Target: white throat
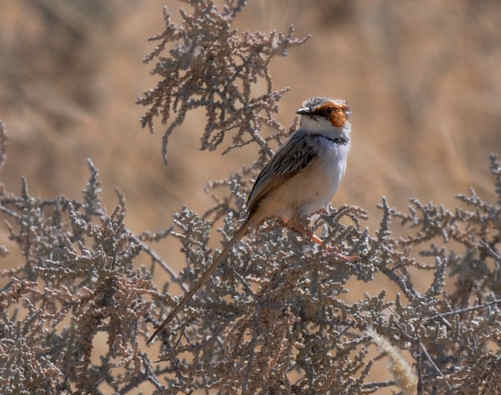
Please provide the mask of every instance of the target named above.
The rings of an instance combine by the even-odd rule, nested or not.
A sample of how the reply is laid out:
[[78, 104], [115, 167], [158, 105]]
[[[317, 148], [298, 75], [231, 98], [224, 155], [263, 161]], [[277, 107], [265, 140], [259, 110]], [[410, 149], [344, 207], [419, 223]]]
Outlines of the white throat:
[[334, 127], [330, 121], [322, 117], [318, 116], [314, 117], [302, 115], [300, 119], [300, 124], [299, 128], [304, 131], [310, 134], [320, 134], [332, 137], [339, 137], [343, 136], [349, 139], [351, 131], [351, 123], [347, 120], [342, 127]]

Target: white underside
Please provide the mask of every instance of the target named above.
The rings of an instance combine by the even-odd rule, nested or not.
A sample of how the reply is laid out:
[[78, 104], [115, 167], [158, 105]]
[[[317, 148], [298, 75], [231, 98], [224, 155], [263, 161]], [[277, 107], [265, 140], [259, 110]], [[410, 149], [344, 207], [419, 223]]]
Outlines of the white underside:
[[326, 139], [318, 139], [318, 157], [308, 166], [284, 183], [260, 203], [258, 213], [252, 221], [256, 224], [269, 217], [280, 217], [284, 219], [290, 219], [298, 216], [305, 217], [327, 206], [331, 201], [337, 191], [346, 170], [348, 153], [350, 148], [349, 144], [337, 144]]

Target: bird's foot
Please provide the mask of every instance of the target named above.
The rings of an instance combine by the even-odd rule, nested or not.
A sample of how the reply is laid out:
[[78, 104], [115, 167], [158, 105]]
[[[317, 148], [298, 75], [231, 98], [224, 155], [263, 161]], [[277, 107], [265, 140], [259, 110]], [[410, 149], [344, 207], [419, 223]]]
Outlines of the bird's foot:
[[[335, 247], [330, 245], [325, 246], [325, 247], [329, 252], [333, 252], [337, 256], [336, 257], [345, 262], [354, 262], [358, 260], [360, 256], [347, 256], [339, 252], [338, 248]], [[323, 240], [321, 238], [314, 234], [312, 234], [311, 237], [312, 241], [322, 246], [325, 244]]]

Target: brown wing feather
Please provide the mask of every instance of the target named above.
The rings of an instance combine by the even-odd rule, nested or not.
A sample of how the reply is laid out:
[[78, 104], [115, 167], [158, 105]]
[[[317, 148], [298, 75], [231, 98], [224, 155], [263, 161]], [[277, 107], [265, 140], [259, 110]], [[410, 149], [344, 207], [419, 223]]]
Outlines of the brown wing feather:
[[271, 160], [263, 169], [257, 178], [248, 199], [247, 205], [250, 217], [257, 208], [261, 200], [273, 190], [295, 175], [311, 163], [314, 158], [318, 156], [318, 153], [314, 146], [309, 142], [309, 136], [301, 131], [297, 131], [285, 145], [280, 148]]

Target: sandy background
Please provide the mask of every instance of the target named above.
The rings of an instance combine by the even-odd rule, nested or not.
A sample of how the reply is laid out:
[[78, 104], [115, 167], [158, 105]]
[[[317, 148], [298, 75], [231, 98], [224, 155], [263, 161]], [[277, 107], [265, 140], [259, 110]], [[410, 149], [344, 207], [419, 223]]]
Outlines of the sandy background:
[[[404, 210], [408, 197], [454, 205], [454, 196], [473, 186], [482, 197], [493, 198], [493, 186], [487, 170], [489, 152], [501, 152], [501, 3], [497, 1], [362, 1], [251, 1], [239, 21], [239, 28], [246, 30], [285, 30], [289, 24], [295, 24], [298, 36], [312, 34], [312, 40], [272, 64], [272, 75], [276, 89], [289, 85], [292, 89], [282, 101], [280, 119], [288, 126], [293, 120], [295, 110], [305, 97], [324, 95], [348, 99], [353, 109], [353, 146], [346, 177], [335, 200], [336, 204], [354, 204], [366, 208], [372, 217], [368, 224], [372, 226], [380, 220], [376, 207], [381, 195], [386, 195], [393, 206]], [[251, 160], [252, 153], [235, 153], [222, 157], [217, 153], [199, 152], [199, 137], [205, 121], [199, 114], [192, 114], [170, 139], [168, 168], [163, 165], [160, 152], [161, 132], [154, 135], [140, 128], [139, 119], [144, 109], [135, 104], [135, 99], [154, 84], [149, 65], [142, 64], [142, 58], [152, 47], [145, 39], [162, 30], [161, 2], [109, 1], [18, 0], [4, 2], [0, 16], [0, 117], [8, 128], [8, 159], [1, 171], [0, 179], [10, 191], [19, 191], [21, 176], [27, 176], [32, 194], [48, 198], [62, 194], [77, 199], [88, 178], [87, 158], [91, 157], [100, 171], [107, 208], [111, 210], [116, 202], [112, 187], [117, 186], [126, 194], [128, 210], [127, 223], [133, 231], [158, 230], [169, 226], [173, 212], [186, 205], [201, 213], [212, 203], [202, 189], [209, 180], [226, 177]], [[181, 268], [175, 244], [163, 243], [157, 249], [173, 267]], [[18, 254], [14, 251], [2, 263], [4, 267], [17, 264]], [[3, 228], [0, 233], [0, 243], [10, 246]], [[174, 11], [180, 4], [169, 0], [169, 8]], [[359, 294], [355, 289], [352, 296], [355, 300]]]

